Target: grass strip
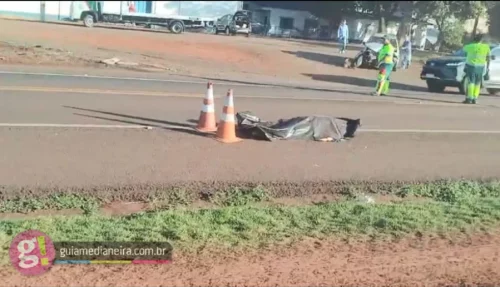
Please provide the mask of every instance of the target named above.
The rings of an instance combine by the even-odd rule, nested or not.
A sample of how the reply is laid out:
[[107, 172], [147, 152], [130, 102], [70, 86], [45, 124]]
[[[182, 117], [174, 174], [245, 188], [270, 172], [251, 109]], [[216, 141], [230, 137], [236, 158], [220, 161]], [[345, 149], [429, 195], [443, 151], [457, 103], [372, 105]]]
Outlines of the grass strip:
[[496, 227], [500, 221], [500, 198], [488, 197], [462, 201], [458, 203], [436, 202], [412, 202], [369, 204], [351, 201], [335, 202], [305, 206], [271, 206], [267, 207], [247, 206], [230, 206], [217, 209], [193, 210], [170, 210], [137, 214], [125, 217], [115, 218], [94, 215], [69, 217], [50, 217], [26, 220], [0, 221], [0, 234], [1, 258], [6, 258], [10, 242], [17, 233], [30, 229], [37, 229], [46, 233], [55, 241], [170, 241], [177, 250], [192, 251], [205, 246], [254, 248], [284, 241], [296, 240], [306, 237], [323, 238], [329, 236], [343, 237], [362, 236], [380, 237], [389, 236], [400, 236], [417, 232], [424, 234], [432, 233], [463, 232], [474, 230], [487, 230], [492, 227]]
[[[490, 182], [481, 182], [465, 181], [441, 181], [412, 184], [382, 184], [364, 185], [348, 184], [329, 192], [342, 195], [346, 198], [356, 198], [363, 194], [389, 194], [398, 197], [414, 197], [429, 198], [437, 201], [452, 202], [487, 197], [500, 197], [500, 182], [496, 181]], [[234, 187], [207, 194], [195, 194], [179, 188], [178, 189], [156, 190], [150, 193], [144, 201], [148, 203], [157, 210], [189, 205], [196, 200], [206, 200], [217, 206], [244, 206], [250, 204], [267, 201], [276, 196], [272, 191], [261, 186], [250, 188]], [[25, 213], [40, 210], [57, 210], [78, 208], [83, 210], [85, 214], [94, 213], [109, 200], [88, 194], [68, 193], [59, 192], [54, 194], [38, 197], [32, 194], [7, 200], [0, 200], [0, 213]]]
[[74, 194], [54, 194], [47, 197], [38, 198], [34, 197], [26, 198], [26, 197], [2, 201], [0, 203], [0, 213], [25, 213], [40, 210], [47, 210], [52, 209], [56, 210], [69, 209], [81, 209], [86, 213], [91, 213], [95, 210], [97, 210], [102, 203], [96, 198]]

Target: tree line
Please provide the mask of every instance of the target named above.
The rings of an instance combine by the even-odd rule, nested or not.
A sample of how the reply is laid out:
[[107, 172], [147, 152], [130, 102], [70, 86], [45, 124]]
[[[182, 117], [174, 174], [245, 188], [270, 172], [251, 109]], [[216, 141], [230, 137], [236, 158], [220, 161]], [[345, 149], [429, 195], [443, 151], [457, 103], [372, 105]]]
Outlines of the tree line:
[[[334, 1], [307, 1], [310, 12], [321, 18], [335, 21], [348, 16], [362, 15], [372, 17], [379, 22], [378, 32], [385, 33], [387, 21], [395, 21], [399, 22], [398, 37], [402, 40], [409, 32], [412, 26], [420, 24], [431, 23], [435, 24], [437, 28], [440, 32], [435, 46], [437, 50], [442, 46], [452, 49], [462, 45], [465, 33], [463, 22], [471, 19], [475, 20], [471, 37], [477, 33], [479, 21], [481, 17], [498, 14], [500, 7], [496, 1]], [[491, 30], [500, 34], [500, 27], [495, 27], [500, 24], [496, 17], [489, 17]], [[394, 13], [398, 11], [402, 12], [403, 17], [394, 18]]]

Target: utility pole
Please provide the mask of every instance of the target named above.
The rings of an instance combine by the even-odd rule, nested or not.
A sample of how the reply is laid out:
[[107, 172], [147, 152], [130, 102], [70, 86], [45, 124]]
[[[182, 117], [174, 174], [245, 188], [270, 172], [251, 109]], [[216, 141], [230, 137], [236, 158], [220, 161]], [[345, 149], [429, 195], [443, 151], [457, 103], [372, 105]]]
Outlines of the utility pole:
[[120, 1], [120, 21], [124, 19], [122, 19], [123, 9], [123, 1]]
[[45, 7], [46, 1], [40, 1], [40, 15], [41, 19], [39, 19], [43, 22], [45, 22]]

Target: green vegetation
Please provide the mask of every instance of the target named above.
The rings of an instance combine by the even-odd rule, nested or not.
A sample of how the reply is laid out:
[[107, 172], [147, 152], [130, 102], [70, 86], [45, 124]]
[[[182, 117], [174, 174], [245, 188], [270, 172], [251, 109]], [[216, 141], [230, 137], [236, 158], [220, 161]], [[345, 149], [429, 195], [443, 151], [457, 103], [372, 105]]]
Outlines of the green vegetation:
[[306, 236], [319, 238], [330, 235], [343, 236], [358, 234], [374, 236], [387, 234], [396, 236], [417, 232], [431, 232], [464, 231], [473, 228], [488, 228], [494, 226], [500, 219], [500, 198], [479, 198], [455, 204], [441, 202], [423, 203], [373, 204], [364, 204], [348, 201], [298, 207], [261, 207], [243, 206], [204, 210], [170, 210], [151, 213], [143, 213], [121, 218], [109, 218], [98, 216], [53, 217], [16, 221], [0, 221], [0, 229], [4, 252], [11, 237], [20, 232], [29, 229], [38, 229], [50, 235], [54, 240], [107, 241], [143, 241], [168, 240], [173, 242], [177, 248], [191, 249], [210, 244], [221, 246], [246, 246], [253, 247], [289, 239], [295, 240]]
[[[500, 182], [486, 183], [459, 181], [457, 182], [440, 182], [399, 186], [386, 192], [392, 195], [405, 198], [423, 197], [429, 200], [406, 200], [394, 202], [371, 203], [362, 203], [356, 199], [360, 193], [361, 189], [345, 188], [346, 195], [343, 200], [312, 205], [300, 206], [255, 205], [254, 203], [268, 199], [268, 193], [262, 188], [250, 189], [232, 189], [210, 197], [220, 208], [191, 210], [187, 209], [173, 209], [145, 212], [124, 217], [108, 217], [92, 214], [68, 217], [56, 216], [25, 220], [0, 220], [0, 257], [5, 259], [10, 241], [16, 234], [28, 229], [38, 229], [48, 234], [56, 241], [171, 241], [178, 250], [193, 251], [204, 246], [253, 248], [273, 243], [294, 241], [306, 237], [324, 238], [330, 236], [341, 238], [356, 236], [368, 236], [374, 238], [392, 236], [398, 237], [406, 234], [427, 233], [467, 232], [474, 230], [486, 230], [497, 227], [500, 220]], [[64, 198], [55, 196], [43, 203], [53, 206], [88, 206], [91, 201], [76, 197]], [[175, 197], [187, 204], [186, 194], [179, 191]], [[13, 203], [5, 204], [3, 208], [17, 208]], [[24, 208], [31, 205], [17, 203]], [[31, 203], [39, 208], [40, 204]]]
[[468, 181], [457, 181], [455, 182], [439, 182], [422, 184], [408, 185], [402, 187], [396, 191], [396, 195], [402, 197], [413, 196], [430, 198], [440, 202], [457, 203], [476, 200], [482, 198], [500, 198], [500, 182], [493, 182], [483, 183]]
[[87, 213], [92, 213], [99, 207], [100, 203], [97, 199], [90, 197], [71, 194], [54, 194], [47, 197], [37, 198], [19, 198], [12, 200], [8, 200], [0, 202], [0, 213], [12, 213], [14, 212], [23, 213], [41, 210], [53, 209], [57, 210], [78, 208], [83, 210]]
[[[27, 213], [42, 210], [82, 209], [85, 214], [90, 214], [95, 212], [106, 203], [106, 200], [88, 195], [67, 194], [61, 193], [56, 193], [51, 195], [39, 197], [33, 196], [29, 197], [20, 197], [9, 200], [0, 201], [0, 213]], [[213, 193], [204, 199], [218, 206], [239, 206], [251, 204], [268, 200], [270, 197], [267, 190], [259, 186], [254, 188], [231, 188]], [[157, 191], [150, 194], [145, 201], [151, 205], [153, 210], [169, 209], [182, 206], [187, 206], [191, 204], [200, 196], [196, 194], [190, 193], [182, 189], [174, 189], [161, 192]]]
[[268, 192], [264, 188], [260, 187], [257, 187], [253, 189], [249, 189], [233, 188], [226, 191], [221, 192], [217, 193], [212, 197], [211, 201], [216, 204], [222, 206], [241, 206], [248, 205], [253, 203], [262, 202], [270, 199]]
[[[374, 184], [354, 183], [338, 186], [331, 192], [341, 194], [346, 200], [357, 200], [365, 194], [386, 194], [401, 198], [414, 197], [422, 197], [440, 201], [450, 202], [454, 200], [471, 198], [500, 197], [500, 182], [451, 181], [438, 181], [434, 182], [409, 184]], [[207, 194], [197, 194], [180, 189], [153, 191], [143, 201], [149, 203], [153, 210], [171, 209], [182, 206], [188, 206], [197, 200], [204, 200], [218, 207], [244, 206], [272, 200], [273, 194], [263, 186], [259, 186], [252, 188], [230, 188]], [[24, 213], [41, 210], [82, 209], [85, 214], [92, 214], [109, 201], [109, 199], [88, 195], [81, 195], [74, 193], [66, 194], [59, 192], [48, 196], [37, 197], [33, 194], [29, 197], [20, 197], [13, 199], [0, 201], [0, 213]]]

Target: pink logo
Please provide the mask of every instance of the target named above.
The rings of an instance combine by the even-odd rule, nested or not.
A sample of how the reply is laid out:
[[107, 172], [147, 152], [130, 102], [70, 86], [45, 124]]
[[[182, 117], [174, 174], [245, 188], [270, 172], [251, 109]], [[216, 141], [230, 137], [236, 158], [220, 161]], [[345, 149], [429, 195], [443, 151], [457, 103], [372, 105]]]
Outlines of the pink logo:
[[23, 275], [34, 276], [42, 274], [49, 270], [53, 263], [55, 256], [55, 249], [52, 240], [45, 234], [37, 230], [28, 230], [17, 235], [12, 242], [9, 251], [10, 260], [14, 267]]

